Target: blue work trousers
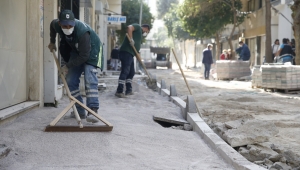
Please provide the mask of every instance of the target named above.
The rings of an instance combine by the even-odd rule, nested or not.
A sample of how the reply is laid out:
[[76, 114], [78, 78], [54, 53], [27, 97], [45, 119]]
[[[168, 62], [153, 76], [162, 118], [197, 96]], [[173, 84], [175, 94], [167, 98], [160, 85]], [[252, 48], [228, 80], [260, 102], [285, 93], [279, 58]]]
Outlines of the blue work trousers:
[[[97, 67], [87, 64], [86, 65], [85, 63], [78, 66], [75, 66], [68, 69], [68, 74], [67, 72], [66, 79], [67, 83], [72, 96], [76, 98], [78, 100], [83, 103], [83, 100], [80, 94], [79, 86], [80, 82], [80, 78], [83, 72], [84, 74], [85, 89], [86, 95], [86, 103], [87, 107], [98, 110], [99, 106], [98, 84], [97, 71]], [[85, 116], [85, 109], [84, 109], [76, 103], [76, 107], [78, 112], [80, 116]], [[70, 60], [75, 59], [73, 58], [78, 56], [77, 55], [71, 52], [71, 56]]]
[[124, 51], [120, 51], [119, 56], [119, 58], [121, 62], [121, 72], [119, 77], [118, 84], [117, 93], [123, 93], [124, 89], [124, 85], [126, 84], [126, 93], [128, 93], [132, 92], [132, 80], [135, 74], [134, 65], [133, 55], [129, 53]]

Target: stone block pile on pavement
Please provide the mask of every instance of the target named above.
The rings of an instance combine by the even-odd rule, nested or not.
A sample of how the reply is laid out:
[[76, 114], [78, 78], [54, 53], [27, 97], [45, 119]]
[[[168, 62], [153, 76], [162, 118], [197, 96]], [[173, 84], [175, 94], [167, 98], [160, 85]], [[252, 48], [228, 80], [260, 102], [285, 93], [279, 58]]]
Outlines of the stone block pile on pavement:
[[216, 61], [216, 66], [217, 78], [220, 79], [233, 79], [243, 77], [252, 75], [251, 74], [250, 65], [248, 61], [227, 60], [226, 60], [220, 60]]
[[285, 65], [275, 66], [277, 65], [263, 65], [261, 66], [262, 74], [262, 88], [270, 88], [287, 90], [292, 89], [300, 89], [300, 68], [299, 66]]
[[262, 87], [262, 74], [261, 67], [259, 66], [254, 66], [252, 74], [252, 87], [256, 87], [258, 88]]

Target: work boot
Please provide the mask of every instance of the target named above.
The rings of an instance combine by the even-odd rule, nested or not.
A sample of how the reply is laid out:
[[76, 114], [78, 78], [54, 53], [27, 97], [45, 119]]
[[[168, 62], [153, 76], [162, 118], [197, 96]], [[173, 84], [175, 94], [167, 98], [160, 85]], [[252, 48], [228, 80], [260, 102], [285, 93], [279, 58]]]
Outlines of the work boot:
[[132, 90], [131, 92], [125, 92], [126, 97], [127, 96], [129, 95], [133, 95], [133, 94]]
[[[83, 114], [78, 113], [81, 120], [82, 119], [86, 119], [86, 117], [85, 113]], [[75, 115], [73, 111], [72, 111], [70, 115], [70, 118], [75, 118]]]
[[116, 92], [115, 95], [116, 96], [120, 98], [126, 98], [125, 94], [124, 93], [120, 93]]
[[[98, 118], [97, 118], [92, 114], [90, 112], [87, 114], [86, 121], [89, 122], [95, 123], [99, 122]], [[97, 115], [98, 113], [98, 109], [96, 108], [91, 108], [91, 110], [93, 110]]]

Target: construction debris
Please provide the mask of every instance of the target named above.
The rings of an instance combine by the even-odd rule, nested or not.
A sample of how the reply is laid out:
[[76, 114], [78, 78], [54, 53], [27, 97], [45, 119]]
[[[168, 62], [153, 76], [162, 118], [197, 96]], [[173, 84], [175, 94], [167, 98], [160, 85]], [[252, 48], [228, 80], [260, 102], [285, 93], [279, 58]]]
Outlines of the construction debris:
[[275, 123], [258, 120], [249, 120], [244, 123], [244, 124], [240, 126], [236, 129], [229, 129], [229, 130], [225, 132], [224, 137], [225, 137], [227, 142], [233, 147], [241, 146], [265, 142], [269, 140], [269, 138], [275, 135], [279, 132], [274, 124]]
[[4, 144], [0, 144], [0, 159], [7, 156], [11, 150], [11, 149]]

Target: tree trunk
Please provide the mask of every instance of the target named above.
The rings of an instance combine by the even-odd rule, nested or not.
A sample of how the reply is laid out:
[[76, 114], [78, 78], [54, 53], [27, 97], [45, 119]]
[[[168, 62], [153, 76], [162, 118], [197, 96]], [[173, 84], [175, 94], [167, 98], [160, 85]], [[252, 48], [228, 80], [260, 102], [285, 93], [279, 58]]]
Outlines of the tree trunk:
[[235, 3], [235, 0], [231, 0], [231, 6], [233, 13], [234, 17], [233, 15], [233, 19], [234, 21], [232, 30], [230, 34], [230, 37], [227, 39], [230, 46], [231, 52], [231, 59], [234, 60], [235, 58], [235, 49], [233, 49], [232, 38], [236, 28], [237, 24], [237, 15], [234, 3]]
[[293, 28], [294, 32], [295, 40], [295, 50], [296, 54], [295, 59], [296, 65], [300, 65], [300, 0], [294, 0], [294, 3], [291, 8], [293, 12], [292, 15], [294, 22]]
[[185, 62], [185, 67], [187, 68], [188, 67], [187, 64], [188, 58], [186, 54], [186, 41], [184, 39], [183, 43], [184, 42], [183, 44], [184, 48]]
[[271, 45], [272, 44], [271, 39], [271, 7], [270, 0], [265, 0], [266, 6], [265, 4], [266, 13], [265, 17], [266, 23], [266, 27], [265, 29], [266, 33], [266, 37], [265, 48], [266, 46], [265, 55], [266, 63], [272, 63], [273, 61]]
[[235, 49], [233, 49], [233, 46], [231, 37], [227, 38], [227, 41], [230, 47], [231, 51], [231, 52], [229, 60], [235, 60]]
[[194, 43], [194, 68], [197, 68], [197, 62], [196, 53], [197, 45], [197, 41], [195, 38]]
[[220, 55], [221, 55], [220, 52], [221, 47], [220, 44], [220, 36], [218, 32], [217, 31], [215, 40], [216, 44], [216, 54], [215, 59], [218, 60]]

